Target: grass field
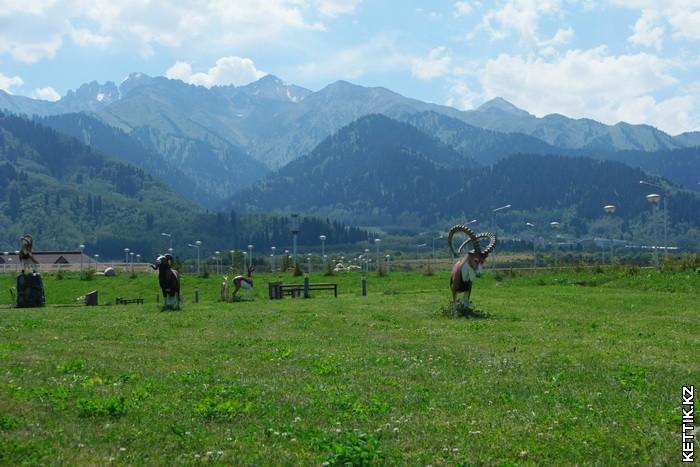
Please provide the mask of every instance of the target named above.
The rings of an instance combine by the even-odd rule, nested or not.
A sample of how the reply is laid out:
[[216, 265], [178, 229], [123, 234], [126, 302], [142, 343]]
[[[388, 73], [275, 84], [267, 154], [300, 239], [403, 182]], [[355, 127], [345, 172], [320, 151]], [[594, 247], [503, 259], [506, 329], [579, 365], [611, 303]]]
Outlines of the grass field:
[[[448, 318], [440, 313], [449, 300], [447, 274], [394, 273], [368, 277], [369, 296], [360, 297], [360, 275], [311, 276], [311, 282], [334, 280], [339, 284], [339, 298], [321, 291], [309, 299], [267, 300], [267, 281], [275, 277], [257, 275], [257, 299], [232, 303], [217, 303], [219, 278], [183, 277], [185, 303], [181, 312], [160, 312], [154, 301], [158, 288], [155, 275], [80, 280], [74, 275], [44, 277], [48, 305], [68, 304], [92, 289], [99, 290], [101, 303], [114, 303], [115, 296], [144, 296], [146, 305], [23, 309], [0, 308], [0, 464], [323, 464], [352, 464], [471, 465], [674, 464], [680, 461], [681, 386], [700, 382], [700, 274], [621, 271], [486, 275], [474, 286], [473, 305], [489, 314], [485, 319]], [[9, 305], [13, 276], [0, 277], [0, 307]], [[193, 288], [200, 290], [200, 304], [192, 304]], [[282, 277], [287, 284], [300, 278]]]

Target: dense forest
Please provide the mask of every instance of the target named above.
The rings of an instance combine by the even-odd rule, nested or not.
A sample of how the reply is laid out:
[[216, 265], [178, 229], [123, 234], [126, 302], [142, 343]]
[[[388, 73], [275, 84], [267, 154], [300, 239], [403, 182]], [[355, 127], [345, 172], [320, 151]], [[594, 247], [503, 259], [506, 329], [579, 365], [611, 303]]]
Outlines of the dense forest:
[[[187, 248], [187, 244], [199, 239], [210, 254], [215, 250], [240, 249], [251, 243], [264, 250], [275, 244], [281, 248], [291, 245], [290, 218], [285, 216], [208, 212], [185, 200], [143, 170], [114, 160], [70, 137], [30, 120], [0, 113], [0, 251], [17, 249], [19, 235], [27, 231], [35, 236], [37, 249], [74, 248], [83, 242], [90, 254], [99, 253], [102, 258], [120, 258], [126, 246], [147, 258], [169, 246], [162, 232], [171, 233], [175, 247], [182, 254], [192, 255], [193, 249]], [[326, 234], [328, 244], [353, 242], [367, 239], [367, 232], [337, 222], [307, 217], [300, 220], [300, 243], [318, 244], [318, 235]]]
[[[663, 185], [669, 194], [668, 205], [669, 223], [700, 228], [700, 198], [691, 192], [685, 191], [647, 173], [619, 162], [572, 156], [517, 154], [501, 158], [492, 166], [479, 166], [468, 156], [457, 152], [409, 125], [378, 115], [362, 118], [327, 139], [308, 155], [294, 161], [256, 185], [233, 198], [232, 205], [239, 209], [252, 210], [293, 209], [324, 214], [352, 222], [380, 224], [387, 228], [414, 226], [435, 227], [464, 219], [480, 218], [487, 226], [492, 223], [492, 209], [510, 203], [513, 209], [500, 217], [514, 231], [524, 230], [525, 219], [567, 219], [567, 228], [572, 234], [585, 235], [605, 215], [602, 206], [612, 203], [617, 206], [616, 218], [622, 220], [628, 230], [650, 215], [650, 207], [645, 198], [651, 188], [638, 182], [643, 179]], [[488, 147], [488, 133], [482, 141]]]

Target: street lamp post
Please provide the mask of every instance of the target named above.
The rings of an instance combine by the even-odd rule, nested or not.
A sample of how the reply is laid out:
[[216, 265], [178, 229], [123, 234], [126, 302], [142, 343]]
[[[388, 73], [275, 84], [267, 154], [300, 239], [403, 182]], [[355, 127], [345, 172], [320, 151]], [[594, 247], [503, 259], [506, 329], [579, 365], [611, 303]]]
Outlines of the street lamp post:
[[128, 256], [130, 249], [128, 248], [124, 248], [125, 258], [125, 263], [128, 263]]
[[654, 253], [654, 257], [655, 267], [659, 269], [658, 241], [657, 228], [656, 214], [661, 196], [654, 193], [646, 195], [646, 199], [652, 206], [652, 221], [653, 225], [654, 247], [653, 245]]
[[312, 272], [311, 267], [311, 263], [312, 255], [311, 253], [307, 253], [307, 273], [311, 273]]
[[391, 271], [391, 256], [390, 254], [386, 254], [385, 259], [387, 266], [387, 273]]
[[379, 272], [380, 262], [380, 250], [379, 252], [381, 240], [380, 238], [375, 238], [374, 243], [375, 241], [376, 249], [376, 267], [375, 265], [376, 272]]
[[172, 255], [173, 244], [172, 239], [172, 235], [169, 233], [162, 232], [161, 235], [169, 238], [169, 250], [171, 253]]
[[668, 251], [668, 215], [667, 208], [668, 190], [658, 185], [653, 184], [643, 180], [640, 180], [640, 184], [646, 185], [661, 190], [663, 193], [663, 197], [664, 235], [664, 252], [667, 253]]
[[[612, 217], [616, 210], [616, 206], [614, 205], [608, 204], [603, 207], [604, 210], [606, 214], [608, 214]], [[610, 263], [611, 267], [613, 265], [614, 251], [614, 244], [613, 235], [611, 232], [610, 247]], [[611, 231], [612, 233], [612, 228]]]
[[217, 274], [220, 274], [221, 272], [220, 259], [220, 251], [215, 251], [216, 258]]
[[242, 274], [246, 274], [245, 268], [247, 267], [248, 261], [247, 257], [248, 253], [245, 251], [242, 252], [243, 256], [242, 269]]
[[417, 244], [416, 247], [416, 257], [417, 263], [419, 266], [419, 249], [428, 245], [425, 243], [422, 244]]
[[[496, 208], [492, 210], [492, 223], [494, 230], [494, 234], [498, 235], [497, 234], [496, 214], [501, 211], [511, 208], [511, 204], [509, 204]], [[496, 263], [496, 250], [494, 249], [492, 253], [492, 269], [494, 269], [495, 271]]]
[[95, 262], [95, 271], [99, 270], [98, 269], [99, 259], [99, 254], [94, 254]]
[[274, 246], [271, 247], [271, 252], [272, 252], [270, 256], [271, 258], [271, 272], [274, 272], [275, 266], [275, 257], [276, 247]]
[[231, 249], [233, 250], [229, 250], [229, 251], [231, 258], [231, 268], [230, 266], [231, 271], [233, 271], [234, 265], [234, 256], [235, 250]]
[[327, 238], [327, 236], [325, 235], [320, 235], [319, 238], [321, 241], [322, 245], [322, 253], [321, 251], [322, 257], [325, 257], [325, 241]]
[[130, 257], [130, 272], [132, 276], [134, 272], [133, 265], [134, 267], [134, 257], [135, 253], [133, 251], [129, 253]]
[[536, 268], [537, 266], [536, 244], [535, 231], [534, 233], [535, 226], [536, 225], [530, 222], [526, 222], [526, 226], [533, 228], [533, 237], [532, 241], [533, 245], [533, 268]]
[[85, 247], [84, 243], [79, 245], [80, 251], [80, 276], [82, 279], [83, 275], [83, 255]]
[[291, 214], [292, 222], [291, 228], [293, 236], [293, 256], [294, 266], [296, 269], [297, 261], [297, 237], [300, 230], [299, 221], [299, 214], [295, 213]]
[[200, 272], [200, 248], [202, 244], [202, 242], [198, 240], [193, 244], [188, 244], [189, 248], [190, 247], [196, 248], [197, 252], [197, 274], [201, 273]]
[[253, 263], [253, 249], [254, 245], [250, 244], [248, 245], [249, 255], [248, 259], [249, 261], [249, 267], [252, 267]]
[[554, 229], [555, 233], [554, 236], [555, 258], [555, 268], [558, 267], [558, 234], [556, 233], [560, 228], [560, 223], [555, 221], [554, 222], [550, 222], [550, 226]]

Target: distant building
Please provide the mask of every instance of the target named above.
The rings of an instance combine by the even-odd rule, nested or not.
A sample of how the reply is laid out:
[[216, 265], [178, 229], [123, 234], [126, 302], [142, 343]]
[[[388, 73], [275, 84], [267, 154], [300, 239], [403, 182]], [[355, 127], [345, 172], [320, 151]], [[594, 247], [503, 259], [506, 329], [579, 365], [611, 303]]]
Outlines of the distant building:
[[[56, 269], [60, 268], [73, 269], [81, 264], [81, 258], [84, 266], [94, 263], [93, 259], [78, 250], [72, 251], [39, 251], [33, 252], [33, 261], [37, 266], [38, 269]], [[0, 255], [0, 267], [2, 270], [21, 267], [19, 257], [16, 252], [5, 252]]]

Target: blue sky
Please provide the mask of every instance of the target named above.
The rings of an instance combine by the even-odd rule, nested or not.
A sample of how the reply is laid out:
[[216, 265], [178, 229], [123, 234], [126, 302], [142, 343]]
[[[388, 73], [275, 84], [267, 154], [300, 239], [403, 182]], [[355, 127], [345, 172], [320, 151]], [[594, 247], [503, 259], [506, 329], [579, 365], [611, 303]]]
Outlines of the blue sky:
[[119, 81], [132, 71], [167, 76], [200, 85], [245, 84], [268, 73], [315, 91], [340, 78], [366, 86], [383, 86], [410, 97], [469, 109], [499, 95], [536, 115], [559, 113], [578, 118], [586, 117], [612, 124], [621, 121], [651, 124], [673, 134], [700, 129], [700, 0], [498, 0], [494, 1], [292, 0], [185, 0], [177, 2], [158, 0], [0, 0], [0, 89], [16, 94], [52, 100], [88, 81]]

